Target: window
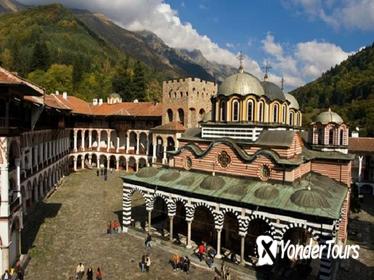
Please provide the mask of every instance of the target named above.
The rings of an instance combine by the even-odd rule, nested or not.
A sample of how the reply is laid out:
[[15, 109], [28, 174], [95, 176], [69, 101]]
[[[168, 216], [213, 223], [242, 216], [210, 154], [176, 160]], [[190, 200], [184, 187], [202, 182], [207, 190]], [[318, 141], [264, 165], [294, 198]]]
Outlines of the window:
[[344, 145], [344, 130], [340, 130], [340, 145]]
[[289, 122], [290, 126], [293, 126], [294, 124], [294, 113], [292, 112], [290, 112], [289, 117]]
[[287, 122], [287, 106], [285, 105], [283, 105], [283, 123], [286, 124]]
[[222, 151], [218, 156], [218, 163], [219, 163], [221, 167], [226, 168], [231, 162], [231, 158], [227, 152], [226, 151]]
[[222, 101], [220, 103], [220, 120], [222, 121], [226, 121], [226, 116], [225, 103], [226, 102]]
[[299, 126], [301, 126], [300, 119], [300, 112], [298, 112], [297, 115], [297, 121], [296, 125]]
[[238, 100], [234, 100], [232, 103], [232, 121], [239, 121], [239, 102]]
[[247, 104], [247, 117], [248, 121], [254, 121], [253, 114], [254, 109], [254, 105], [252, 100], [249, 100]]
[[334, 143], [334, 131], [335, 130], [331, 129], [329, 131], [329, 145], [333, 145]]
[[173, 121], [173, 111], [170, 109], [167, 110], [168, 121], [171, 122]]
[[264, 165], [260, 167], [260, 169], [259, 176], [262, 181], [266, 181], [270, 178], [271, 172], [270, 168], [268, 167], [270, 166]]
[[259, 116], [258, 120], [259, 122], [263, 122], [264, 120], [264, 103], [261, 101], [259, 104]]
[[273, 111], [273, 122], [275, 123], [279, 122], [278, 121], [279, 108], [278, 104], [274, 104]]
[[318, 131], [318, 145], [323, 145], [324, 143], [323, 139], [324, 133], [322, 128], [319, 128]]
[[186, 170], [190, 170], [192, 166], [192, 161], [191, 157], [187, 156], [185, 160], [185, 168]]
[[184, 113], [183, 109], [179, 108], [178, 111], [178, 121], [182, 123], [183, 126], [184, 124]]

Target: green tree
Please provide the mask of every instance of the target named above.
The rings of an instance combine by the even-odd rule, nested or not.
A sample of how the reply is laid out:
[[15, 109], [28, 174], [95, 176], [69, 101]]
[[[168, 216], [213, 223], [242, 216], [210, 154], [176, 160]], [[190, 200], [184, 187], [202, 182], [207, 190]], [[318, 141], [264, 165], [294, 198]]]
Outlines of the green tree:
[[146, 92], [145, 94], [146, 86], [144, 71], [144, 68], [140, 61], [135, 62], [134, 70], [134, 74], [132, 82], [132, 94], [134, 98], [134, 99], [138, 99], [139, 101], [143, 101], [145, 98]]
[[162, 88], [160, 84], [157, 80], [153, 79], [147, 83], [145, 101], [158, 102], [160, 102], [162, 93]]
[[124, 101], [132, 101], [134, 98], [133, 91], [132, 93], [132, 88], [131, 73], [129, 65], [129, 58], [127, 57], [122, 61], [121, 61], [117, 67], [112, 79], [112, 90], [120, 95]]
[[49, 64], [50, 56], [48, 48], [45, 42], [46, 41], [38, 40], [35, 45], [33, 51], [30, 64], [30, 71], [34, 71], [38, 69], [44, 70], [48, 70]]

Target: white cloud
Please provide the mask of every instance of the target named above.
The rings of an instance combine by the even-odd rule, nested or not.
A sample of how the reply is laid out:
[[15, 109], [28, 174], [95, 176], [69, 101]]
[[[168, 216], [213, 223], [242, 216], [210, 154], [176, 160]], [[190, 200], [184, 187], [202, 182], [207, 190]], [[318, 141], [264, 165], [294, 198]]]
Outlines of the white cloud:
[[307, 81], [309, 81], [318, 77], [325, 71], [346, 59], [351, 53], [346, 52], [339, 47], [331, 43], [325, 42], [320, 42], [315, 40], [306, 42], [299, 43], [287, 50], [283, 47], [281, 43], [275, 41], [274, 37], [269, 32], [266, 37], [262, 42], [264, 52], [270, 56], [270, 61], [274, 74], [269, 76], [271, 80], [280, 82], [281, 76], [284, 76], [286, 88], [292, 88], [303, 85]]
[[[79, 1], [69, 0], [60, 0], [59, 2], [69, 7], [80, 8], [103, 13], [118, 24], [130, 30], [136, 31], [145, 29], [153, 32], [161, 38], [167, 44], [172, 47], [179, 48], [184, 48], [189, 50], [200, 49], [203, 54], [208, 60], [237, 67], [238, 61], [235, 54], [226, 49], [222, 48], [212, 41], [208, 36], [200, 34], [189, 22], [182, 22], [179, 17], [176, 11], [172, 9], [170, 5], [161, 0], [139, 0], [135, 1], [127, 0], [112, 0], [110, 4], [105, 0], [83, 0]], [[247, 58], [244, 65], [247, 70], [257, 75], [261, 74], [260, 66], [254, 60]], [[20, 2], [28, 4], [44, 4], [57, 2], [54, 0], [20, 0]]]
[[312, 18], [318, 18], [337, 29], [342, 26], [349, 29], [370, 30], [374, 30], [374, 0], [299, 0], [283, 0], [283, 2], [287, 7], [296, 8], [300, 8], [302, 12], [307, 14]]

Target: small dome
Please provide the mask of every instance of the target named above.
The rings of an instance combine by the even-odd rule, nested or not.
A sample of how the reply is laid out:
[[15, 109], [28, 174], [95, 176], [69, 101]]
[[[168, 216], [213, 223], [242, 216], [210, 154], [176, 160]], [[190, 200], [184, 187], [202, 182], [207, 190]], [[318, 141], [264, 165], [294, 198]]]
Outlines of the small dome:
[[193, 176], [188, 176], [190, 177], [186, 177], [178, 181], [177, 184], [185, 186], [189, 186], [188, 187], [192, 185], [194, 183], [195, 179]]
[[265, 93], [260, 81], [254, 76], [248, 73], [240, 72], [230, 76], [223, 81], [218, 90], [218, 94], [229, 96], [233, 94], [238, 94], [242, 95], [253, 94], [260, 96], [264, 95]]
[[258, 198], [266, 200], [273, 199], [277, 197], [279, 193], [279, 191], [275, 186], [271, 185], [264, 185], [266, 186], [262, 186], [255, 191], [254, 195]]
[[279, 100], [283, 101], [286, 100], [286, 99], [285, 95], [280, 87], [273, 83], [268, 81], [262, 81], [261, 83], [264, 89], [265, 93], [266, 96], [271, 100]]
[[159, 169], [152, 167], [143, 167], [145, 168], [141, 168], [136, 174], [137, 177], [146, 178], [152, 177], [156, 175], [159, 171]]
[[209, 176], [205, 178], [204, 179], [200, 184], [200, 187], [207, 190], [214, 190], [222, 188], [225, 184], [225, 182], [223, 178], [216, 176]]
[[179, 172], [175, 171], [170, 171], [166, 173], [161, 175], [159, 179], [162, 181], [169, 182], [169, 181], [173, 181], [179, 178], [180, 174]]
[[108, 96], [111, 98], [121, 98], [121, 96], [117, 93], [113, 93]]
[[293, 95], [286, 93], [285, 92], [285, 96], [286, 100], [290, 102], [289, 108], [293, 108], [294, 109], [299, 110], [299, 104], [295, 97]]
[[292, 194], [290, 198], [293, 203], [301, 207], [310, 208], [327, 208], [331, 207], [324, 195], [320, 192], [314, 189], [308, 188], [304, 188], [306, 189], [301, 189], [296, 191]]
[[316, 121], [314, 122], [320, 122], [321, 124], [325, 124], [332, 123], [341, 124], [344, 122], [342, 118], [336, 113], [330, 110], [320, 113], [316, 118]]

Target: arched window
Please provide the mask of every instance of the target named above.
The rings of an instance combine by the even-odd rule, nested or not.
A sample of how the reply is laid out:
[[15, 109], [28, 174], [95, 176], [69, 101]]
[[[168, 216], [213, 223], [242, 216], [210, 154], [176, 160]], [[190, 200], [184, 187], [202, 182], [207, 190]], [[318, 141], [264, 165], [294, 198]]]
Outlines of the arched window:
[[340, 145], [344, 145], [344, 130], [342, 130], [344, 129], [340, 130]]
[[259, 110], [258, 108], [259, 112], [258, 110], [259, 114], [257, 115], [259, 115], [258, 120], [259, 122], [263, 122], [264, 120], [264, 104], [262, 100], [259, 104]]
[[285, 125], [287, 122], [287, 106], [285, 105], [283, 105], [283, 120], [282, 120]]
[[239, 102], [238, 100], [234, 100], [232, 103], [232, 121], [239, 121]]
[[184, 124], [184, 113], [183, 109], [179, 108], [178, 111], [178, 121], [182, 123], [183, 126]]
[[254, 104], [252, 100], [249, 100], [247, 104], [247, 117], [248, 121], [254, 121], [254, 115], [253, 117], [254, 113], [253, 115], [254, 111]]
[[273, 122], [276, 123], [278, 122], [279, 111], [279, 107], [278, 104], [274, 104], [273, 111]]
[[219, 109], [220, 115], [220, 120], [222, 121], [226, 121], [226, 112], [225, 103], [226, 102], [222, 101], [220, 103], [220, 111]]
[[167, 110], [168, 121], [171, 122], [173, 121], [173, 111], [170, 109]]
[[292, 112], [290, 112], [289, 117], [289, 122], [290, 126], [293, 126], [294, 124], [294, 113]]
[[298, 112], [297, 115], [297, 121], [296, 125], [299, 126], [301, 126], [300, 119], [300, 112]]
[[329, 145], [333, 145], [334, 143], [334, 130], [332, 127], [329, 131]]
[[324, 132], [322, 128], [318, 128], [318, 143], [319, 145], [323, 145], [324, 143]]

